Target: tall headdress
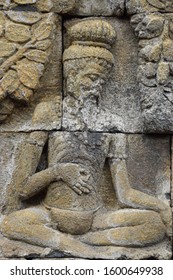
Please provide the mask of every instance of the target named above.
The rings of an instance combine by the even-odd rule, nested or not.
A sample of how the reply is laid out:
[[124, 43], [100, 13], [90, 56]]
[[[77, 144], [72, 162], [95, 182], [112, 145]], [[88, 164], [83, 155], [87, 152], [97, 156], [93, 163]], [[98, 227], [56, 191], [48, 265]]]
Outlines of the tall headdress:
[[100, 19], [87, 19], [76, 24], [71, 27], [68, 32], [69, 36], [71, 40], [71, 46], [64, 51], [63, 57], [63, 61], [74, 60], [74, 59], [87, 58], [91, 57], [100, 58], [104, 59], [110, 63], [114, 64], [114, 58], [112, 54], [109, 50], [115, 41], [116, 37], [116, 33], [114, 29], [107, 21]]

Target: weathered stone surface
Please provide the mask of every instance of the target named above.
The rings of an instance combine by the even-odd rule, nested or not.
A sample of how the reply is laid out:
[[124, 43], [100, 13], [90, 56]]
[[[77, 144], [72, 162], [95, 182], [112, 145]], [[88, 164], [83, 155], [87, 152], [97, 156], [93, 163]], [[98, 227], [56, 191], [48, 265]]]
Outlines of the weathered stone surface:
[[20, 82], [17, 75], [17, 72], [13, 70], [9, 70], [4, 76], [1, 83], [1, 86], [4, 92], [12, 93], [13, 92], [19, 87]]
[[[63, 128], [70, 130], [82, 130], [86, 125], [90, 130], [97, 131], [124, 131], [129, 132], [142, 131], [142, 125], [140, 109], [140, 99], [136, 73], [137, 69], [137, 55], [138, 51], [136, 39], [128, 21], [111, 18], [105, 20], [112, 28], [110, 32], [116, 32], [116, 40], [110, 52], [100, 47], [98, 36], [100, 36], [105, 44], [109, 44], [109, 36], [104, 37], [104, 31], [101, 37], [99, 26], [97, 33], [92, 25], [92, 32], [89, 33], [91, 37], [90, 41], [93, 41], [90, 46], [83, 46], [88, 39], [85, 39], [80, 48], [72, 46], [69, 49], [70, 43], [69, 36], [71, 31], [70, 30], [71, 26], [75, 26], [79, 21], [68, 21], [64, 24], [67, 31], [65, 38], [64, 66], [65, 84], [65, 97], [63, 103]], [[87, 88], [87, 94], [83, 93], [82, 87], [92, 87], [91, 80], [100, 75], [104, 77], [100, 81], [102, 90], [98, 91], [98, 84], [93, 97], [85, 97], [92, 95]], [[112, 71], [107, 60], [111, 63], [113, 56], [115, 62]], [[87, 25], [88, 20], [84, 20], [82, 25]], [[93, 86], [98, 82], [93, 80]], [[79, 38], [79, 32], [76, 32], [76, 33]], [[102, 57], [105, 61], [102, 64]], [[105, 74], [107, 70], [110, 74]], [[81, 87], [81, 92], [77, 87]], [[102, 72], [106, 75], [105, 79]], [[97, 46], [96, 49], [91, 46]], [[77, 99], [72, 96], [76, 95]], [[76, 75], [74, 70], [72, 69], [76, 69]], [[92, 65], [89, 67], [89, 62]], [[81, 34], [83, 29], [81, 27]], [[88, 23], [89, 29], [90, 23]]]
[[[61, 17], [57, 17], [54, 23], [54, 27], [53, 32], [54, 30], [53, 36], [51, 41], [52, 46], [51, 48], [51, 52], [49, 57], [49, 61], [43, 75], [40, 80], [40, 83], [42, 87], [57, 87], [59, 92], [63, 91], [62, 90], [62, 39], [62, 24]], [[45, 40], [39, 41], [36, 43], [36, 47], [41, 50], [45, 50], [49, 46], [50, 42], [48, 39], [43, 39]]]
[[1, 58], [6, 57], [10, 57], [8, 56], [13, 55], [16, 49], [16, 45], [15, 43], [11, 43], [7, 40], [5, 39], [1, 39], [0, 42], [0, 54]]
[[73, 11], [69, 13], [74, 13], [75, 15], [90, 16], [108, 16], [115, 15], [120, 16], [124, 14], [125, 8], [125, 4], [123, 0], [115, 0], [117, 1], [110, 0], [112, 1], [106, 0], [101, 1], [97, 0], [76, 0], [76, 3], [74, 11], [72, 10]]
[[5, 18], [3, 12], [0, 12], [0, 37], [2, 35], [4, 30]]
[[5, 0], [0, 2], [1, 6], [2, 4], [3, 9], [11, 9], [15, 7], [15, 8], [19, 6], [30, 5], [36, 9], [41, 12], [51, 12], [49, 11], [55, 12], [61, 14], [71, 14], [83, 16], [109, 16], [114, 15], [121, 16], [124, 14], [125, 10], [125, 1], [123, 0], [115, 0], [117, 1], [111, 0], [102, 0], [101, 2], [98, 0], [43, 0], [18, 0], [10, 2], [10, 3]]
[[15, 3], [24, 5], [25, 4], [32, 4], [36, 3], [37, 0], [13, 0]]
[[2, 196], [1, 195], [0, 206], [1, 212], [11, 211], [20, 208], [20, 204], [19, 197], [16, 191], [16, 187], [14, 186], [22, 185], [25, 181], [35, 170], [37, 163], [37, 159], [40, 155], [45, 142], [46, 137], [46, 133], [42, 132], [37, 132], [29, 134], [25, 133], [13, 134], [12, 133], [6, 134], [0, 134], [1, 140], [1, 159], [0, 188]]
[[20, 84], [18, 88], [14, 91], [13, 90], [12, 94], [9, 96], [13, 99], [29, 105], [30, 102], [33, 96], [33, 91], [30, 89], [21, 84]]
[[[173, 210], [173, 182], [171, 182], [171, 194], [170, 192], [171, 200], [171, 206]], [[173, 150], [173, 145], [172, 142], [173, 144], [173, 139], [171, 139], [171, 153]], [[173, 167], [173, 155], [171, 158], [171, 163]], [[173, 170], [170, 171], [173, 172]]]
[[[126, 250], [124, 253], [124, 248], [119, 246], [115, 248], [110, 246], [102, 246], [102, 248], [95, 247], [95, 249], [100, 256], [100, 259], [116, 259], [123, 260], [121, 259], [138, 260], [136, 259], [144, 260], [152, 258], [158, 260], [170, 260], [172, 256], [171, 248], [169, 242], [162, 242], [161, 244], [157, 245], [150, 246], [144, 249], [143, 248], [137, 249], [139, 248], [126, 248]], [[9, 239], [2, 237], [0, 240], [0, 252], [1, 254], [0, 259], [10, 258], [11, 259], [46, 259], [65, 259], [69, 258], [69, 254], [65, 254], [61, 252], [47, 248], [42, 248], [42, 247], [25, 244], [22, 242], [9, 240]], [[86, 255], [86, 259], [90, 257]], [[81, 259], [78, 256], [77, 260]], [[75, 260], [74, 256], [72, 259]], [[162, 248], [162, 250], [159, 249]]]
[[16, 67], [19, 78], [23, 85], [33, 89], [35, 89], [38, 85], [40, 77], [43, 75], [44, 66], [40, 63], [32, 62], [30, 60], [26, 59], [23, 59], [18, 62]]
[[[3, 197], [1, 201], [4, 215], [20, 207], [20, 197], [26, 198], [32, 196], [25, 187], [28, 176], [35, 185], [35, 189], [28, 187], [34, 196], [38, 191], [38, 187], [44, 188], [39, 182], [41, 180], [51, 182], [50, 176], [55, 176], [60, 172], [61, 181], [49, 183], [46, 195], [36, 199], [34, 207], [12, 213], [8, 216], [2, 217], [1, 230], [5, 236], [12, 236], [19, 241], [27, 239], [27, 243], [31, 243], [43, 247], [50, 247], [48, 254], [60, 251], [69, 256], [69, 245], [71, 252], [70, 256], [75, 257], [114, 259], [119, 258], [123, 255], [129, 258], [142, 258], [142, 256], [149, 256], [149, 249], [151, 257], [170, 259], [170, 243], [167, 239], [155, 246], [151, 246], [150, 237], [157, 242], [163, 241], [162, 230], [162, 223], [157, 212], [149, 210], [144, 210], [148, 203], [151, 207], [157, 207], [164, 222], [170, 222], [166, 214], [169, 209], [167, 193], [170, 189], [170, 159], [169, 154], [170, 144], [169, 137], [150, 138], [146, 136], [114, 134], [57, 132], [50, 135], [48, 142], [48, 150], [43, 148], [47, 140], [47, 135], [43, 132], [35, 132], [28, 134], [3, 134], [1, 145], [3, 153], [3, 167], [5, 171], [1, 179]], [[132, 199], [134, 192], [133, 211], [128, 208], [126, 199], [122, 210], [121, 198], [119, 183], [123, 189], [128, 184], [132, 194], [127, 198]], [[11, 242], [11, 247], [15, 246], [19, 257], [26, 256], [27, 252], [35, 252], [36, 248], [28, 245], [23, 250], [23, 244], [18, 242]], [[1, 237], [2, 251], [5, 257], [14, 256], [11, 251], [4, 251], [4, 245], [8, 246], [8, 241]], [[55, 229], [45, 227], [44, 223], [51, 222]], [[127, 248], [130, 244], [139, 247], [147, 247], [139, 249]], [[32, 204], [32, 199], [27, 202], [21, 202], [28, 206]], [[47, 253], [40, 248], [37, 255]], [[163, 252], [158, 253], [158, 245], [162, 246]], [[5, 167], [10, 165], [12, 170], [8, 173]], [[117, 167], [121, 166], [122, 170], [114, 173]], [[127, 165], [124, 170], [124, 161], [127, 157]], [[136, 198], [139, 203], [136, 210], [135, 202]], [[133, 226], [133, 235], [128, 233]], [[141, 196], [139, 202], [137, 196], [138, 191]], [[48, 166], [47, 166], [45, 157], [48, 156]], [[39, 221], [39, 232], [37, 228], [37, 221]], [[122, 224], [127, 226], [123, 228], [118, 226]], [[139, 235], [140, 230], [146, 234]], [[126, 182], [129, 176], [130, 184]], [[68, 236], [62, 232], [71, 233]], [[123, 178], [124, 185], [120, 184]], [[95, 215], [92, 221], [93, 210]], [[129, 227], [127, 236], [126, 227]], [[139, 220], [142, 227], [137, 224]], [[152, 169], [152, 174], [147, 171]], [[39, 201], [43, 198], [44, 203]], [[138, 158], [143, 159], [138, 162]], [[137, 168], [138, 173], [134, 173]], [[41, 156], [42, 150], [44, 156]], [[128, 148], [127, 155], [125, 153]], [[16, 224], [18, 229], [16, 232]]]
[[36, 4], [37, 9], [42, 12], [47, 12], [51, 10], [54, 6], [53, 4], [53, 0], [35, 0], [37, 1]]
[[5, 28], [5, 37], [10, 41], [22, 43], [27, 42], [31, 37], [31, 33], [29, 27], [24, 25], [12, 23], [8, 23], [8, 21]]
[[16, 11], [7, 11], [6, 14], [9, 18], [11, 20], [18, 23], [22, 23], [31, 25], [37, 22], [41, 19], [41, 14], [36, 12], [32, 13], [30, 13], [23, 11], [18, 12]]
[[27, 52], [25, 56], [32, 61], [33, 61], [41, 63], [45, 63], [46, 62], [48, 58], [47, 57], [47, 53], [40, 50], [31, 50]]
[[126, 3], [127, 13], [131, 15], [132, 14], [148, 12], [158, 12], [156, 11], [163, 12], [173, 12], [173, 7], [172, 0], [126, 0]]
[[75, 7], [78, 6], [78, 0], [63, 0], [55, 1], [57, 0], [52, 0], [53, 6], [53, 10], [58, 13], [64, 13], [62, 14], [66, 13], [65, 14], [74, 10]]
[[164, 41], [163, 44], [163, 55], [166, 61], [173, 61], [173, 40], [169, 39], [168, 39]]
[[169, 156], [169, 152], [170, 140], [169, 136], [148, 136], [146, 135], [142, 137], [138, 135], [130, 135], [127, 137], [128, 141], [129, 149], [128, 166], [128, 170], [130, 175], [131, 185], [136, 188], [151, 194], [156, 195], [161, 199], [169, 201], [170, 195], [170, 173], [169, 162], [170, 164]]
[[[139, 57], [138, 64], [139, 64], [137, 77], [140, 86], [141, 104], [142, 114], [144, 123], [143, 130], [149, 132], [167, 132], [173, 130], [173, 122], [172, 115], [173, 111], [172, 106], [173, 96], [172, 98], [173, 78], [171, 70], [172, 55], [173, 51], [172, 46], [172, 33], [171, 29], [172, 19], [172, 14], [166, 13], [141, 13], [132, 17], [131, 22], [136, 34], [139, 39]], [[161, 3], [165, 5], [165, 2]]]
[[[173, 48], [173, 7], [172, 0], [120, 0], [116, 1], [78, 0], [13, 0], [9, 1], [4, 0], [0, 2], [0, 169], [0, 258], [53, 258], [124, 259], [139, 259], [146, 258], [171, 259], [172, 216], [170, 205], [170, 187], [172, 182], [171, 136], [158, 135], [158, 133], [171, 133], [173, 129]], [[62, 18], [55, 13], [68, 15], [63, 20], [64, 25], [62, 30]], [[142, 132], [157, 133], [157, 135], [143, 135]], [[65, 50], [62, 57], [62, 44]], [[61, 90], [64, 99], [62, 104]], [[109, 16], [105, 18], [93, 16]]]
[[[0, 127], [2, 131], [8, 131], [11, 127], [12, 131], [27, 129], [33, 129], [32, 122], [32, 114], [35, 115], [34, 111], [39, 102], [47, 102], [51, 104], [55, 99], [55, 106], [47, 108], [48, 119], [44, 118], [45, 122], [41, 119], [43, 122], [39, 124], [37, 119], [37, 124], [34, 124], [35, 129], [39, 129], [39, 127], [43, 127], [46, 129], [53, 128], [60, 128], [60, 105], [61, 101], [60, 95], [61, 87], [61, 66], [62, 43], [61, 32], [61, 21], [60, 17], [56, 16], [51, 13], [45, 14], [34, 12], [22, 12], [20, 18], [20, 12], [16, 11], [2, 12], [5, 31], [3, 36], [0, 39], [0, 54], [2, 59], [0, 63], [1, 91], [1, 105], [2, 111], [4, 105], [3, 100], [7, 99], [19, 106], [17, 109], [17, 114]], [[5, 121], [10, 114], [1, 114], [1, 123]], [[37, 98], [34, 94], [39, 87], [43, 93]], [[32, 103], [30, 108], [25, 106], [21, 111], [22, 106], [27, 104], [29, 106], [30, 101]], [[28, 38], [26, 43], [27, 34], [26, 30], [30, 32], [30, 39]], [[48, 92], [52, 92], [47, 99], [45, 101], [45, 97]], [[19, 111], [20, 118], [18, 117], [18, 109]], [[12, 44], [11, 40], [16, 42]], [[52, 110], [52, 119], [51, 116], [51, 108]], [[57, 118], [56, 120], [55, 114], [57, 114]], [[17, 122], [17, 126], [13, 125]], [[12, 112], [10, 109], [8, 113]], [[49, 126], [46, 128], [46, 124]]]
[[[75, 4], [77, 4], [78, 6], [77, 0], [34, 0], [13, 0], [9, 2], [10, 1], [5, 0], [1, 0], [0, 3], [0, 9], [2, 5], [2, 8], [6, 10], [15, 8], [20, 7], [21, 9], [27, 5], [29, 8], [29, 6], [33, 8], [33, 7], [37, 10], [41, 12], [48, 12], [53, 11], [53, 12], [65, 14], [74, 10]], [[89, 5], [91, 5], [90, 2]], [[28, 20], [31, 21], [31, 20], [32, 19]]]
[[[0, 127], [0, 131], [30, 131], [40, 129], [46, 130], [57, 129], [59, 130], [61, 127], [61, 94], [58, 88], [54, 87], [48, 88], [41, 88], [36, 91], [33, 98], [32, 91], [27, 88], [21, 86], [12, 94], [11, 98], [19, 101], [17, 102], [22, 102], [23, 106], [17, 106], [10, 117], [3, 121]], [[1, 113], [4, 105], [2, 102], [1, 107]], [[46, 111], [41, 111], [44, 109]]]
[[25, 258], [27, 259], [40, 258], [38, 259], [43, 258], [49, 256], [51, 252], [51, 249], [47, 248], [42, 248], [38, 246], [34, 246], [27, 244], [23, 244], [22, 242], [14, 241], [8, 239], [3, 237], [0, 237], [0, 251], [2, 259], [7, 258], [19, 259], [19, 258], [23, 259]]

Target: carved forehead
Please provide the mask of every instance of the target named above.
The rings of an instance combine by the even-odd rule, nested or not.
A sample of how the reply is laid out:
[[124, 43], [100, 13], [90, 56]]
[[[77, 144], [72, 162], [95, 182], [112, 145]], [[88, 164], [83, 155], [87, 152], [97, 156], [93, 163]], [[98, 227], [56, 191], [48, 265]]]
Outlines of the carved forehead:
[[102, 74], [107, 75], [110, 70], [112, 69], [113, 65], [113, 64], [108, 62], [104, 59], [100, 58], [80, 58], [82, 59], [77, 59], [69, 60], [64, 62], [64, 72], [65, 76], [66, 76], [73, 73], [75, 75], [82, 71], [83, 72], [85, 72], [85, 74]]
[[107, 60], [106, 61], [113, 64], [114, 62], [114, 58], [111, 52], [104, 48], [100, 47], [87, 46], [79, 45], [73, 45], [64, 51], [63, 58], [63, 62], [70, 60], [85, 58], [95, 59], [95, 58]]

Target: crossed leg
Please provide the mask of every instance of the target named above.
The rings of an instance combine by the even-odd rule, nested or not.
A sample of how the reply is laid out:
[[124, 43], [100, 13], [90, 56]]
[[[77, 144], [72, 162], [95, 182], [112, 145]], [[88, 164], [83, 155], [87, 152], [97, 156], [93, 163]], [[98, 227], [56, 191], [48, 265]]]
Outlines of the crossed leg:
[[104, 214], [96, 214], [93, 223], [91, 231], [87, 233], [80, 238], [81, 241], [91, 245], [107, 246], [111, 245], [118, 246], [122, 246], [141, 247], [151, 245], [161, 241], [166, 236], [166, 230], [164, 225], [160, 217], [159, 213], [153, 211], [145, 210], [138, 210], [126, 209], [124, 210], [119, 210], [115, 212], [108, 212]]
[[57, 230], [53, 229], [53, 225], [50, 218], [49, 213], [45, 208], [41, 206], [41, 207], [30, 208], [14, 212], [5, 217], [1, 224], [1, 230], [4, 236], [10, 239], [21, 241], [23, 241], [30, 244], [37, 245], [44, 247], [48, 247], [56, 250], [64, 252], [67, 254], [84, 258], [85, 256], [91, 258], [95, 258], [99, 257], [95, 251], [92, 247], [88, 245], [83, 243], [69, 234], [63, 233]]
[[[80, 236], [75, 237], [69, 234], [63, 233], [54, 229], [49, 215], [49, 211], [42, 207], [36, 207], [34, 208], [30, 208], [14, 212], [5, 217], [1, 225], [1, 231], [7, 238], [26, 242], [30, 244], [37, 245], [44, 247], [47, 247], [64, 252], [71, 255], [84, 258], [100, 258], [102, 255], [102, 251], [100, 246], [117, 246], [128, 247], [126, 246], [135, 247], [133, 246], [141, 247], [151, 245], [161, 241], [164, 237], [166, 233], [165, 227], [161, 220], [160, 215], [154, 211], [140, 210], [121, 210], [114, 212], [108, 212], [101, 215], [96, 212], [91, 231]], [[96, 247], [92, 245], [97, 245]]]

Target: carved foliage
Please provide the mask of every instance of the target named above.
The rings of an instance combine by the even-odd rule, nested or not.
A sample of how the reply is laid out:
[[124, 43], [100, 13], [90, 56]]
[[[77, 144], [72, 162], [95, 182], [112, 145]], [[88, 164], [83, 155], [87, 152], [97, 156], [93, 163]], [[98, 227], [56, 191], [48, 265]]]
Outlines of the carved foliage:
[[1, 7], [6, 10], [9, 9], [17, 8], [18, 7], [29, 6], [33, 7], [39, 11], [43, 12], [47, 12], [54, 11], [60, 13], [66, 13], [73, 9], [75, 5], [76, 0], [34, 0], [13, 0], [9, 1], [5, 0], [0, 0], [0, 9]]
[[172, 105], [173, 99], [172, 91], [173, 87], [173, 27], [172, 14], [151, 13], [149, 14], [139, 14], [132, 17], [131, 22], [139, 39], [139, 56], [138, 79], [141, 90], [141, 102], [145, 125], [145, 129], [150, 131], [157, 130], [164, 131], [173, 129], [173, 122], [172, 115], [173, 109]]
[[127, 12], [130, 14], [134, 14], [142, 12], [147, 12], [145, 13], [152, 12], [158, 12], [156, 11], [163, 12], [173, 12], [173, 4], [172, 0], [126, 0], [126, 4]]
[[42, 15], [36, 12], [21, 12], [10, 11], [6, 12], [0, 12], [0, 58], [1, 56], [0, 65], [0, 76], [1, 80], [0, 87], [0, 102], [10, 98], [19, 102], [29, 103], [33, 95], [33, 90], [39, 86], [39, 80], [42, 75], [51, 50], [51, 38], [53, 34], [54, 26], [54, 18], [53, 14]]

